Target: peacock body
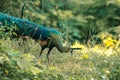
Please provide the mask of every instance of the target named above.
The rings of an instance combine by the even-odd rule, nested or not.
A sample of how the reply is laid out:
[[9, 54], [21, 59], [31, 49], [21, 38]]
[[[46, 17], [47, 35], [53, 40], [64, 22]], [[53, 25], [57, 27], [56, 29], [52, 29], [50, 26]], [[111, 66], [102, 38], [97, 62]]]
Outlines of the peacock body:
[[[6, 14], [0, 13], [0, 23], [3, 27], [4, 26], [6, 25], [12, 28], [11, 26], [13, 25], [17, 27], [19, 29], [14, 31], [14, 33], [15, 31], [17, 35], [20, 36], [20, 35], [25, 36], [29, 36], [34, 39], [34, 40], [39, 42], [41, 46], [41, 50], [40, 54], [41, 56], [42, 52], [45, 48], [49, 48], [47, 55], [48, 60], [49, 58], [49, 54], [51, 50], [55, 47], [61, 52], [65, 52], [69, 51], [69, 47], [66, 47], [62, 46], [62, 34], [58, 31], [52, 28], [48, 28], [40, 25], [36, 23], [34, 23], [30, 21], [23, 19], [18, 18], [10, 16]], [[46, 42], [46, 44], [42, 44], [42, 41]]]

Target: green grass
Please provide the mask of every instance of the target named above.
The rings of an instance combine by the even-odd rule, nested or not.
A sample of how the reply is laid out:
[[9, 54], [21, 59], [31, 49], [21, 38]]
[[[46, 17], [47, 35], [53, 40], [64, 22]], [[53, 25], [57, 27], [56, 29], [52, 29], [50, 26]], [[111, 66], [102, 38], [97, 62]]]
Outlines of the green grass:
[[[86, 47], [85, 50], [75, 51], [74, 51], [72, 56], [70, 53], [62, 53], [58, 52], [56, 48], [54, 48], [51, 52], [50, 56], [50, 60], [49, 64], [46, 57], [47, 49], [44, 51], [41, 57], [37, 56], [39, 55], [40, 47], [37, 43], [30, 39], [23, 43], [22, 40], [17, 41], [15, 40], [8, 40], [10, 39], [2, 41], [1, 46], [6, 47], [10, 50], [20, 51], [22, 55], [23, 54], [29, 54], [34, 55], [36, 59], [41, 63], [39, 64], [46, 66], [48, 68], [52, 68], [54, 70], [58, 71], [59, 74], [62, 74], [65, 80], [119, 80], [120, 78], [120, 58], [120, 54], [116, 52], [113, 53], [116, 53], [110, 56], [107, 56], [104, 54], [100, 54], [100, 53], [97, 49], [96, 51], [93, 49], [89, 47]], [[106, 51], [100, 51], [103, 52], [103, 53]]]

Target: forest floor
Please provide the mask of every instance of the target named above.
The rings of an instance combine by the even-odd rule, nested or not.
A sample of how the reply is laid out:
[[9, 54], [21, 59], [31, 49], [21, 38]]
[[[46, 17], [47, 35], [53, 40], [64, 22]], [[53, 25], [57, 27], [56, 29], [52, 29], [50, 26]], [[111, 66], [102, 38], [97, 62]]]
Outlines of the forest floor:
[[68, 77], [66, 78], [69, 80], [103, 80], [107, 80], [111, 79], [118, 80], [120, 77], [119, 78], [120, 70], [120, 53], [120, 48], [115, 48], [109, 47], [111, 48], [106, 48], [101, 45], [96, 45], [92, 47], [88, 47], [79, 43], [75, 43], [74, 46], [75, 47], [80, 47], [83, 49], [74, 51], [72, 55], [69, 51], [69, 53], [62, 53], [58, 52], [56, 48], [54, 48], [51, 52], [50, 57], [50, 61], [48, 62], [46, 54], [47, 53], [47, 49], [44, 51], [41, 57], [38, 56], [40, 51], [40, 47], [37, 43], [32, 40], [29, 40], [25, 42], [20, 41], [22, 40], [17, 41], [15, 40], [11, 40], [7, 39], [9, 40], [4, 40], [1, 45], [8, 48], [9, 50], [20, 51], [21, 53], [28, 54], [32, 55], [36, 59], [39, 64], [46, 66], [48, 68], [52, 68], [52, 70], [56, 70], [57, 71], [61, 74]]

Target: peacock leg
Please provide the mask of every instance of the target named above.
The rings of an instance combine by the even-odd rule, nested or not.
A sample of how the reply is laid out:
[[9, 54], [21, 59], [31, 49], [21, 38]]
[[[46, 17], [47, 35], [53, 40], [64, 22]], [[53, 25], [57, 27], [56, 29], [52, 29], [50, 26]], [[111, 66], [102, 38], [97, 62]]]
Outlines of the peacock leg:
[[48, 51], [47, 56], [48, 62], [49, 60], [49, 55], [51, 51], [53, 48], [54, 47], [50, 47]]
[[41, 45], [41, 50], [39, 56], [40, 57], [41, 56], [43, 51], [46, 47], [42, 46]]

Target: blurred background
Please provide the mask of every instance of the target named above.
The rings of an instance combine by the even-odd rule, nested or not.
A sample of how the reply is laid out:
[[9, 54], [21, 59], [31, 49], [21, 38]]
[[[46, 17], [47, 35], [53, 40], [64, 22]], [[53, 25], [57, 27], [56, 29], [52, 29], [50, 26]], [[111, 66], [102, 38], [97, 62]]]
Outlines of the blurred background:
[[93, 44], [100, 43], [100, 35], [105, 33], [108, 34], [112, 34], [114, 38], [118, 38], [118, 36], [120, 33], [120, 0], [0, 0], [0, 12], [3, 13], [8, 14], [12, 16], [18, 17], [20, 18], [21, 13], [21, 9], [25, 2], [26, 4], [24, 10], [24, 19], [26, 19], [45, 26], [46, 27], [54, 28], [58, 30], [63, 33], [64, 37], [64, 38], [66, 41], [70, 41], [72, 43], [76, 41], [76, 40], [83, 43], [88, 44]]

